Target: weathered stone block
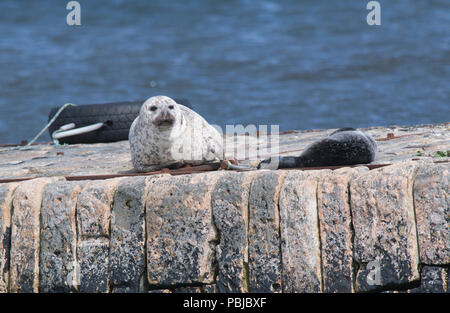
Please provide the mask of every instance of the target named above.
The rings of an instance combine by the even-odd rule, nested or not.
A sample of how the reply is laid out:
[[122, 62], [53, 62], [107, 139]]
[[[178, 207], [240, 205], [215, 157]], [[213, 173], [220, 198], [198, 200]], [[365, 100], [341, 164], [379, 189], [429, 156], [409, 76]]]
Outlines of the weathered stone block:
[[279, 224], [279, 211], [278, 204], [279, 194], [286, 171], [272, 171], [262, 170], [258, 176], [254, 179], [250, 190], [249, 211], [249, 231], [248, 235], [249, 243], [249, 292], [281, 292], [281, 258]]
[[110, 222], [111, 210], [116, 190], [122, 179], [121, 178], [98, 181], [89, 181], [79, 194], [77, 202], [77, 218], [78, 232], [77, 255], [80, 290], [82, 292], [109, 292], [109, 256]]
[[410, 283], [419, 279], [419, 274], [418, 270], [419, 260], [412, 192], [412, 185], [416, 167], [415, 163], [410, 162], [390, 166], [367, 172], [352, 180], [350, 188], [351, 192], [351, 206], [355, 236], [354, 240], [355, 258], [360, 267], [356, 275], [355, 291], [375, 290], [402, 284]]
[[339, 292], [352, 292], [353, 272], [353, 242], [352, 219], [349, 200], [349, 181], [359, 173], [369, 170], [365, 167], [359, 167], [357, 168], [343, 168], [330, 172], [329, 175], [323, 175], [318, 184], [317, 199], [320, 227], [321, 251], [322, 265], [323, 291], [332, 293]]
[[427, 266], [423, 266], [421, 273], [421, 279], [420, 286], [416, 288], [410, 290], [407, 292], [414, 293], [442, 293], [446, 292], [446, 280], [447, 272], [446, 274], [447, 269], [441, 267]]
[[252, 179], [259, 173], [255, 171], [242, 173], [229, 172], [222, 176], [217, 183], [212, 195], [212, 206], [214, 222], [220, 235], [219, 242], [216, 248], [216, 259], [218, 267], [217, 280], [217, 287], [219, 292], [244, 292], [248, 291], [248, 275], [247, 271], [248, 257], [248, 208], [250, 187]]
[[446, 279], [446, 285], [445, 283], [446, 289], [446, 293], [450, 293], [450, 268], [447, 268]]
[[321, 283], [321, 263], [320, 242], [318, 224], [317, 199], [316, 193], [317, 189], [317, 181], [318, 177], [328, 174], [328, 171], [290, 171], [284, 179], [279, 198], [280, 223], [282, 266], [282, 288], [283, 292], [319, 292], [322, 290]]
[[146, 181], [144, 177], [130, 178], [123, 180], [117, 189], [114, 199], [114, 203], [111, 218], [111, 232], [110, 265], [110, 279], [113, 292], [140, 292], [144, 290], [145, 270], [145, 210], [146, 188]]
[[212, 222], [211, 195], [217, 181], [222, 173], [209, 173], [168, 177], [153, 177], [149, 178], [148, 194], [146, 204], [147, 246], [147, 262], [148, 280], [151, 285], [168, 285], [198, 283], [213, 283], [215, 272], [215, 248], [218, 239], [217, 232]]
[[44, 189], [41, 213], [41, 238], [40, 261], [40, 292], [65, 292], [76, 291], [78, 287], [76, 268], [76, 253], [77, 239], [75, 215], [76, 210], [77, 198], [83, 186], [77, 182], [62, 181], [49, 184]]
[[425, 164], [419, 167], [414, 184], [414, 202], [416, 215], [420, 257], [421, 263], [439, 265], [450, 264], [450, 196], [450, 177], [449, 172], [450, 166], [448, 162], [443, 164]]
[[45, 185], [63, 179], [55, 177], [53, 178], [42, 178], [34, 179], [22, 182], [17, 186], [13, 196], [13, 208], [12, 224], [11, 247], [10, 270], [10, 292], [39, 292], [39, 261], [40, 239], [40, 211], [42, 200], [42, 195]]
[[208, 284], [210, 285], [205, 285], [201, 286], [202, 292], [205, 293], [218, 293], [219, 291], [216, 284]]
[[77, 271], [79, 271], [80, 292], [91, 293], [100, 293], [109, 292], [108, 262], [109, 256], [109, 242], [108, 238], [100, 237], [98, 238], [88, 238], [78, 243], [77, 250], [78, 267]]
[[4, 293], [8, 292], [9, 278], [10, 255], [11, 239], [11, 220], [12, 198], [13, 193], [18, 184], [16, 183], [11, 183], [7, 184], [1, 184], [0, 187], [0, 293]]
[[87, 237], [110, 236], [110, 219], [111, 207], [113, 200], [114, 194], [121, 179], [109, 179], [107, 180], [89, 181], [83, 189], [78, 197], [77, 216], [78, 234], [83, 237]]

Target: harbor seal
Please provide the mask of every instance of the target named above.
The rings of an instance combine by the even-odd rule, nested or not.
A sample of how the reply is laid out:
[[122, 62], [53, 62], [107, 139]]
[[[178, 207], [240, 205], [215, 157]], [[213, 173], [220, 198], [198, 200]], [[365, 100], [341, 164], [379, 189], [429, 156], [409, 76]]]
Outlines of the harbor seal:
[[356, 129], [348, 127], [349, 128], [341, 128], [333, 132], [326, 138], [317, 141], [308, 146], [298, 157], [292, 156], [278, 157], [274, 157], [264, 160], [258, 165], [258, 169], [300, 168], [305, 167], [336, 166], [344, 165], [365, 164], [373, 162], [375, 158], [377, 147], [376, 143], [372, 136]]
[[154, 96], [145, 101], [141, 108], [138, 116], [132, 124], [129, 134], [129, 139], [132, 163], [135, 169], [140, 172], [154, 171], [164, 168], [177, 168], [187, 164], [196, 165], [223, 160], [223, 139], [221, 134], [197, 113], [165, 96]]

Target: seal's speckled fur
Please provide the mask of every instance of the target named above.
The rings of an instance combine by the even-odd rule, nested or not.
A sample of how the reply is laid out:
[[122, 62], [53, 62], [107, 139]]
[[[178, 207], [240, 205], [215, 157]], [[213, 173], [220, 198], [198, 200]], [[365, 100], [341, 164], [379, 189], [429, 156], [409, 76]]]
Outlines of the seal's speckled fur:
[[353, 128], [341, 128], [331, 134], [326, 138], [316, 141], [306, 148], [299, 157], [290, 156], [266, 159], [259, 164], [257, 168], [266, 169], [291, 168], [330, 166], [361, 164], [372, 163], [375, 159], [377, 147], [376, 143], [372, 136], [362, 132]]
[[130, 129], [129, 138], [132, 162], [135, 169], [140, 172], [154, 171], [163, 168], [179, 167], [185, 164], [196, 165], [209, 162], [223, 160], [223, 140], [221, 134], [198, 114], [186, 107], [165, 96], [155, 96], [145, 101], [141, 108], [139, 115], [133, 123]]

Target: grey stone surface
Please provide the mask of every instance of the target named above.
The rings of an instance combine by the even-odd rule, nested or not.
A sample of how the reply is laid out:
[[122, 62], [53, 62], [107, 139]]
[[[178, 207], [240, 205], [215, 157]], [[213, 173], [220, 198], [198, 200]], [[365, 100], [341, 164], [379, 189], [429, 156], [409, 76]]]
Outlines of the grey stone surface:
[[328, 173], [325, 171], [315, 171], [309, 172], [291, 171], [285, 176], [279, 197], [280, 224], [281, 242], [282, 270], [282, 288], [283, 292], [321, 292], [322, 288], [320, 243], [318, 223], [317, 200], [316, 192], [317, 190], [317, 176]]
[[419, 280], [419, 274], [418, 270], [419, 260], [412, 192], [413, 179], [416, 169], [416, 163], [407, 162], [402, 164], [370, 171], [359, 176], [351, 182], [351, 206], [355, 235], [354, 244], [355, 260], [359, 263], [360, 267], [356, 275], [355, 291], [367, 291], [387, 288], [392, 285], [400, 285], [414, 282]]
[[134, 178], [124, 179], [118, 187], [114, 199], [114, 204], [111, 217], [111, 227], [110, 272], [110, 276], [111, 286], [114, 292], [140, 292], [144, 291], [145, 270], [146, 266], [145, 261], [145, 210], [146, 188], [146, 180], [143, 176], [139, 178]]
[[352, 219], [350, 207], [349, 184], [352, 178], [363, 172], [369, 170], [365, 167], [357, 168], [344, 168], [333, 171], [320, 171], [326, 173], [319, 181], [317, 192], [317, 202], [320, 226], [321, 251], [323, 286], [323, 291], [330, 293], [343, 292], [347, 293], [352, 291], [354, 277], [352, 264], [353, 260], [353, 242]]
[[215, 267], [215, 249], [218, 238], [217, 232], [212, 222], [211, 195], [217, 181], [222, 173], [210, 173], [176, 176], [150, 177], [146, 206], [147, 246], [147, 268], [149, 284], [164, 286], [180, 284], [205, 283], [214, 283]]
[[83, 189], [78, 197], [77, 214], [77, 218], [78, 234], [82, 237], [87, 237], [110, 236], [110, 217], [114, 194], [121, 179], [119, 178], [114, 179], [90, 181]]
[[78, 243], [77, 250], [77, 257], [78, 263], [77, 265], [79, 273], [76, 277], [79, 279], [79, 291], [85, 293], [104, 293], [110, 291], [109, 284], [108, 268], [109, 258], [109, 239], [104, 237], [99, 237], [97, 238], [87, 238]]
[[450, 268], [448, 267], [447, 266], [446, 281], [446, 285], [445, 283], [446, 289], [446, 293], [450, 293]]
[[407, 292], [414, 293], [445, 293], [448, 287], [446, 282], [447, 274], [447, 270], [446, 268], [431, 266], [424, 266], [421, 271], [421, 279], [420, 286], [416, 288], [410, 290]]
[[113, 205], [114, 195], [122, 179], [118, 178], [106, 180], [91, 181], [83, 188], [78, 197], [76, 210], [78, 242], [77, 243], [77, 275], [79, 275], [80, 292], [110, 292], [109, 275], [110, 227], [111, 206]]
[[0, 293], [8, 292], [9, 278], [10, 253], [11, 243], [11, 222], [12, 200], [12, 196], [14, 191], [17, 186], [17, 183], [11, 183], [9, 184], [0, 184]]
[[171, 293], [201, 293], [203, 292], [201, 287], [181, 287], [177, 288], [176, 288], [172, 290], [171, 289]]
[[13, 198], [13, 207], [10, 261], [10, 292], [23, 292], [27, 293], [39, 291], [39, 261], [40, 239], [40, 212], [43, 190], [46, 184], [60, 180], [60, 178], [55, 177], [51, 178], [41, 178], [23, 182], [16, 188]]
[[281, 292], [281, 251], [279, 211], [278, 204], [279, 194], [286, 171], [267, 171], [265, 170], [253, 180], [250, 193], [249, 214], [249, 255], [248, 259], [249, 275], [249, 292]]
[[82, 184], [78, 182], [59, 181], [46, 185], [44, 190], [41, 211], [40, 268], [40, 292], [69, 292], [78, 290], [77, 274], [75, 265], [77, 261], [76, 256], [77, 239], [75, 215], [78, 196], [82, 188]]
[[230, 172], [222, 176], [217, 183], [211, 197], [214, 222], [219, 234], [219, 242], [216, 248], [216, 261], [218, 266], [217, 281], [217, 287], [219, 292], [244, 292], [248, 291], [248, 274], [247, 270], [248, 260], [248, 211], [249, 193], [252, 180], [259, 172], [236, 173]]
[[[128, 140], [114, 143], [82, 144], [55, 147], [50, 145], [38, 145], [22, 150], [14, 150], [0, 147], [0, 178], [5, 179], [24, 177], [36, 177], [61, 175], [70, 176], [117, 174], [133, 171]], [[415, 159], [435, 159], [434, 152], [439, 150], [444, 151], [450, 146], [450, 126], [444, 123], [435, 125], [374, 127], [360, 129], [370, 134], [377, 140], [378, 149], [375, 163], [389, 163]], [[267, 147], [267, 143], [276, 141], [270, 136], [266, 137], [262, 133], [260, 137], [240, 135], [236, 137], [232, 136], [225, 136], [224, 147], [226, 147], [225, 154], [230, 157], [234, 156], [239, 160], [243, 150], [248, 152], [243, 155], [248, 155], [250, 159], [241, 161], [245, 163], [250, 163], [256, 166], [260, 160], [274, 155], [273, 152], [264, 152]], [[279, 135], [279, 150], [283, 156], [292, 155], [298, 155], [310, 144], [314, 141], [326, 137], [336, 129], [328, 130], [316, 130], [288, 131]], [[385, 140], [389, 133], [396, 135], [393, 139]], [[421, 152], [422, 156], [417, 156], [417, 151]]]
[[210, 285], [205, 285], [201, 286], [201, 289], [203, 293], [216, 293], [221, 292], [218, 289], [216, 284], [208, 284]]
[[450, 167], [448, 163], [446, 164], [432, 164], [425, 166], [421, 166], [418, 171], [414, 183], [414, 204], [416, 215], [419, 245], [420, 259], [421, 263], [439, 265], [450, 264], [450, 196], [450, 178], [449, 171]]

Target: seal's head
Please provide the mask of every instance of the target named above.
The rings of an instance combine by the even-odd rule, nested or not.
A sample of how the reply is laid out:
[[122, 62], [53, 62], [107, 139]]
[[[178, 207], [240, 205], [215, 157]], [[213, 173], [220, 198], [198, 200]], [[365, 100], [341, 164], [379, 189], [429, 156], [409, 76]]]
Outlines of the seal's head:
[[179, 118], [181, 114], [180, 108], [178, 104], [172, 99], [168, 97], [164, 96], [156, 96], [152, 97], [145, 101], [140, 111], [140, 117], [147, 121], [151, 123], [155, 126], [162, 129], [171, 128]]

